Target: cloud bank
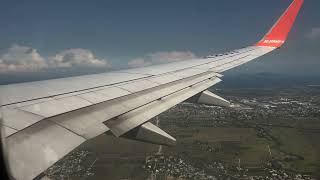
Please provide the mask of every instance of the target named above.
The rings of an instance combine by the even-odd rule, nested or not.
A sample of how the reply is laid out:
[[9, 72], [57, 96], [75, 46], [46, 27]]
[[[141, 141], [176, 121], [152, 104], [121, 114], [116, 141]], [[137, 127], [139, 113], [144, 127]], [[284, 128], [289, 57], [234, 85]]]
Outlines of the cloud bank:
[[196, 57], [194, 53], [187, 51], [188, 52], [178, 51], [173, 51], [169, 52], [159, 52], [148, 55], [151, 57], [151, 61], [154, 63], [165, 63], [177, 61], [192, 59]]
[[147, 66], [153, 64], [159, 64], [172, 62], [191, 59], [197, 58], [195, 57], [197, 56], [193, 53], [189, 51], [171, 51], [169, 52], [160, 52], [152, 53], [146, 56], [146, 58], [140, 58], [134, 59], [128, 62], [128, 65], [131, 67], [142, 67]]
[[92, 52], [88, 50], [84, 49], [68, 49], [57, 54], [53, 57], [49, 58], [49, 63], [50, 63], [55, 67], [72, 67], [76, 66], [83, 67], [89, 66], [96, 67], [110, 67], [110, 63], [109, 65], [106, 60], [96, 58]]
[[7, 52], [0, 56], [0, 72], [15, 71], [34, 71], [40, 68], [44, 68], [48, 67], [48, 66], [44, 58], [40, 56], [36, 49], [31, 49], [33, 48], [17, 45], [12, 45], [7, 51]]
[[[39, 72], [43, 70], [46, 70], [62, 68], [84, 68], [88, 67], [95, 68], [111, 68], [110, 63], [105, 59], [97, 58], [90, 50], [78, 48], [72, 49], [63, 50], [52, 56], [47, 57], [43, 57], [36, 49], [26, 46], [15, 44], [9, 48], [2, 54], [0, 54], [0, 73], [33, 72]], [[140, 67], [148, 66], [154, 64], [159, 64], [172, 62], [191, 59], [196, 58], [195, 54], [189, 51], [170, 51], [166, 52], [157, 52], [146, 55], [144, 58], [139, 58], [133, 59], [128, 62], [128, 66], [133, 68]]]
[[93, 53], [89, 50], [83, 49], [70, 49], [62, 51], [51, 57], [45, 58], [40, 55], [37, 50], [29, 47], [13, 44], [4, 54], [0, 55], [0, 73], [11, 72], [32, 72], [50, 68], [56, 68], [87, 67], [104, 67], [108, 68], [112, 66], [104, 59], [99, 59], [95, 57]]
[[151, 65], [151, 62], [144, 61], [146, 60], [142, 58], [137, 58], [132, 60], [131, 59], [128, 63], [128, 66], [131, 67], [135, 68], [138, 67], [142, 67]]

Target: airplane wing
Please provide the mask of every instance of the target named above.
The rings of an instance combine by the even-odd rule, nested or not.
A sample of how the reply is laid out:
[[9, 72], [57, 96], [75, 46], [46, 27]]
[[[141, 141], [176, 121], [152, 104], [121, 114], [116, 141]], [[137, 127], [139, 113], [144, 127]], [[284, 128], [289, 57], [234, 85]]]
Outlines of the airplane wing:
[[248, 62], [266, 54], [282, 46], [286, 40], [288, 34], [303, 3], [303, 0], [294, 0], [290, 6], [272, 28], [259, 42], [254, 45], [220, 54], [208, 56], [204, 58], [183, 61], [165, 64], [99, 74], [32, 82], [7, 85], [0, 86], [0, 94], [3, 134], [5, 143], [4, 148], [7, 154], [9, 165], [13, 176], [17, 179], [33, 179], [82, 143], [103, 133], [109, 132], [118, 137], [124, 137], [157, 144], [172, 145], [176, 142], [173, 137], [149, 122], [149, 120], [179, 103], [188, 100], [193, 102], [226, 106], [230, 105], [228, 101], [208, 91], [208, 88], [220, 82], [223, 72], [230, 69]]

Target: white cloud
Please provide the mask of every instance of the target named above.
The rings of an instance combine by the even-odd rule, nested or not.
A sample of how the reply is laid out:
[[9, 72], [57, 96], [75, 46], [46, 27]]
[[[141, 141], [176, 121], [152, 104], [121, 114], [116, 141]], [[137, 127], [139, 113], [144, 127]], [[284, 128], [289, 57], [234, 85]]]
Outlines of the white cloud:
[[0, 72], [30, 72], [39, 70], [47, 68], [57, 68], [62, 67], [66, 68], [75, 67], [112, 67], [106, 60], [96, 58], [92, 52], [88, 50], [84, 49], [71, 49], [59, 52], [59, 53], [51, 57], [47, 58], [42, 57], [37, 51], [38, 50], [28, 47], [15, 44], [10, 47], [4, 54], [0, 55]]
[[19, 71], [34, 71], [38, 69], [47, 67], [47, 64], [44, 58], [38, 53], [36, 49], [33, 49], [29, 47], [17, 45], [13, 45], [7, 50], [8, 51], [1, 56], [0, 57], [0, 72]]
[[165, 63], [169, 62], [185, 60], [192, 59], [196, 57], [194, 53], [187, 51], [188, 52], [180, 51], [173, 51], [169, 52], [159, 52], [153, 53], [149, 55], [153, 63]]
[[79, 48], [77, 49], [69, 49], [61, 52], [50, 58], [49, 59], [50, 64], [51, 64], [56, 67], [83, 67], [87, 66], [96, 67], [110, 67], [110, 63], [109, 65], [106, 60], [96, 58], [92, 52], [88, 50]]
[[146, 66], [151, 65], [151, 62], [144, 61], [146, 60], [142, 58], [137, 58], [135, 59], [134, 59], [128, 62], [129, 67], [133, 67], [134, 68], [138, 67], [142, 67]]
[[[98, 67], [109, 68], [112, 66], [105, 59], [101, 59], [96, 57], [90, 50], [80, 48], [64, 50], [52, 56], [45, 58], [40, 55], [37, 50], [29, 47], [15, 44], [10, 47], [7, 51], [0, 56], [0, 73], [13, 72], [30, 72], [37, 71], [45, 69], [62, 68], [81, 67]], [[184, 60], [192, 59], [196, 57], [192, 52], [186, 51], [170, 51], [168, 52], [158, 52], [149, 54], [144, 57], [146, 58], [137, 58], [132, 60], [128, 62], [128, 66], [133, 67], [140, 67], [147, 66], [153, 64], [158, 64]]]
[[146, 56], [146, 58], [140, 58], [134, 59], [128, 62], [128, 65], [131, 67], [140, 67], [147, 66], [153, 64], [159, 64], [172, 62], [177, 61], [192, 59], [196, 58], [196, 55], [193, 53], [189, 51], [171, 51], [169, 52], [160, 52], [152, 53]]
[[316, 28], [312, 28], [311, 31], [306, 34], [306, 37], [310, 39], [313, 39], [320, 38], [320, 27], [314, 27]]

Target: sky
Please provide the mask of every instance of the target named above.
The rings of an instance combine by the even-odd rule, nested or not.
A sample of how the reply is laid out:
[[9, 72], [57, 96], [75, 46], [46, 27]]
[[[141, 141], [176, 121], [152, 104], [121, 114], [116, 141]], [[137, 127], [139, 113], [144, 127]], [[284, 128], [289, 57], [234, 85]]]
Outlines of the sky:
[[[63, 0], [36, 0], [20, 1], [2, 0], [0, 8], [0, 73], [3, 79], [12, 75], [25, 77], [25, 74], [40, 76], [39, 71], [43, 74], [77, 75], [83, 73], [106, 71], [122, 68], [130, 68], [206, 56], [251, 45], [260, 40], [289, 5], [292, 0], [243, 0], [239, 1], [231, 0], [165, 0], [157, 1], [143, 0], [129, 1], [119, 0], [115, 1], [103, 0], [90, 1], [86, 0], [69, 1]], [[231, 71], [233, 74], [265, 72], [299, 75], [320, 75], [320, 0], [306, 0], [301, 12], [287, 42], [282, 49]]]

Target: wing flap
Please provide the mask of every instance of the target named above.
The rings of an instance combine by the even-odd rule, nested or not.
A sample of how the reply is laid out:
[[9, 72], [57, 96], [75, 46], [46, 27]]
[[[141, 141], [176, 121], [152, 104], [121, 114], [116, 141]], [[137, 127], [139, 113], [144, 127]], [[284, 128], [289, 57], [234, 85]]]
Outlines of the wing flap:
[[19, 131], [12, 128], [8, 127], [5, 125], [3, 125], [2, 128], [3, 132], [3, 136], [6, 137], [11, 135]]
[[[179, 80], [171, 83], [160, 85], [156, 87], [147, 89], [136, 93], [129, 93], [129, 92], [117, 87], [110, 88], [108, 92], [106, 89], [86, 93], [82, 95], [78, 95], [56, 99], [54, 97], [50, 100], [16, 108], [3, 107], [2, 111], [7, 114], [6, 118], [7, 126], [11, 124], [19, 124], [18, 130], [21, 130], [39, 121], [54, 119], [53, 121], [82, 135], [86, 134], [86, 130], [84, 127], [96, 124], [98, 125], [110, 119], [125, 113], [156, 100], [176, 92], [210, 78], [216, 77], [218, 75], [213, 72], [207, 72], [195, 76]], [[11, 111], [20, 113], [7, 113]], [[81, 122], [83, 127], [78, 127]], [[100, 102], [104, 99], [108, 101]], [[119, 95], [121, 97], [114, 98]], [[22, 121], [24, 123], [18, 123]], [[115, 99], [108, 100], [111, 98]]]
[[17, 130], [21, 130], [43, 119], [43, 117], [38, 115], [27, 112], [17, 109], [13, 109], [4, 107], [4, 108], [1, 109], [1, 113], [3, 118], [1, 123], [5, 126], [10, 127], [13, 129]]
[[7, 138], [6, 145], [10, 167], [14, 167], [11, 172], [16, 179], [32, 179], [38, 175], [67, 154], [72, 150], [78, 146], [85, 141], [85, 139], [66, 129], [52, 122], [48, 121], [42, 121], [13, 135]]
[[29, 106], [25, 106], [18, 109], [35, 114], [45, 117], [50, 117], [61, 114], [78, 109], [92, 105], [92, 103], [81, 98], [76, 96], [70, 96], [72, 97], [60, 98], [62, 99], [53, 100], [36, 104], [31, 105]]
[[46, 120], [51, 121], [67, 129], [68, 129], [82, 137], [86, 139], [90, 139], [109, 130], [102, 122], [105, 118], [97, 116], [93, 113], [91, 111], [87, 109], [83, 109], [83, 110], [70, 113], [68, 113], [50, 118]]
[[109, 127], [113, 134], [118, 137], [137, 127], [163, 112], [176, 105], [195, 95], [204, 90], [221, 81], [218, 77], [213, 79], [208, 79], [198, 83], [190, 87], [188, 87], [179, 91], [164, 97], [158, 100], [148, 104], [136, 109], [117, 117], [105, 122], [105, 124]]

